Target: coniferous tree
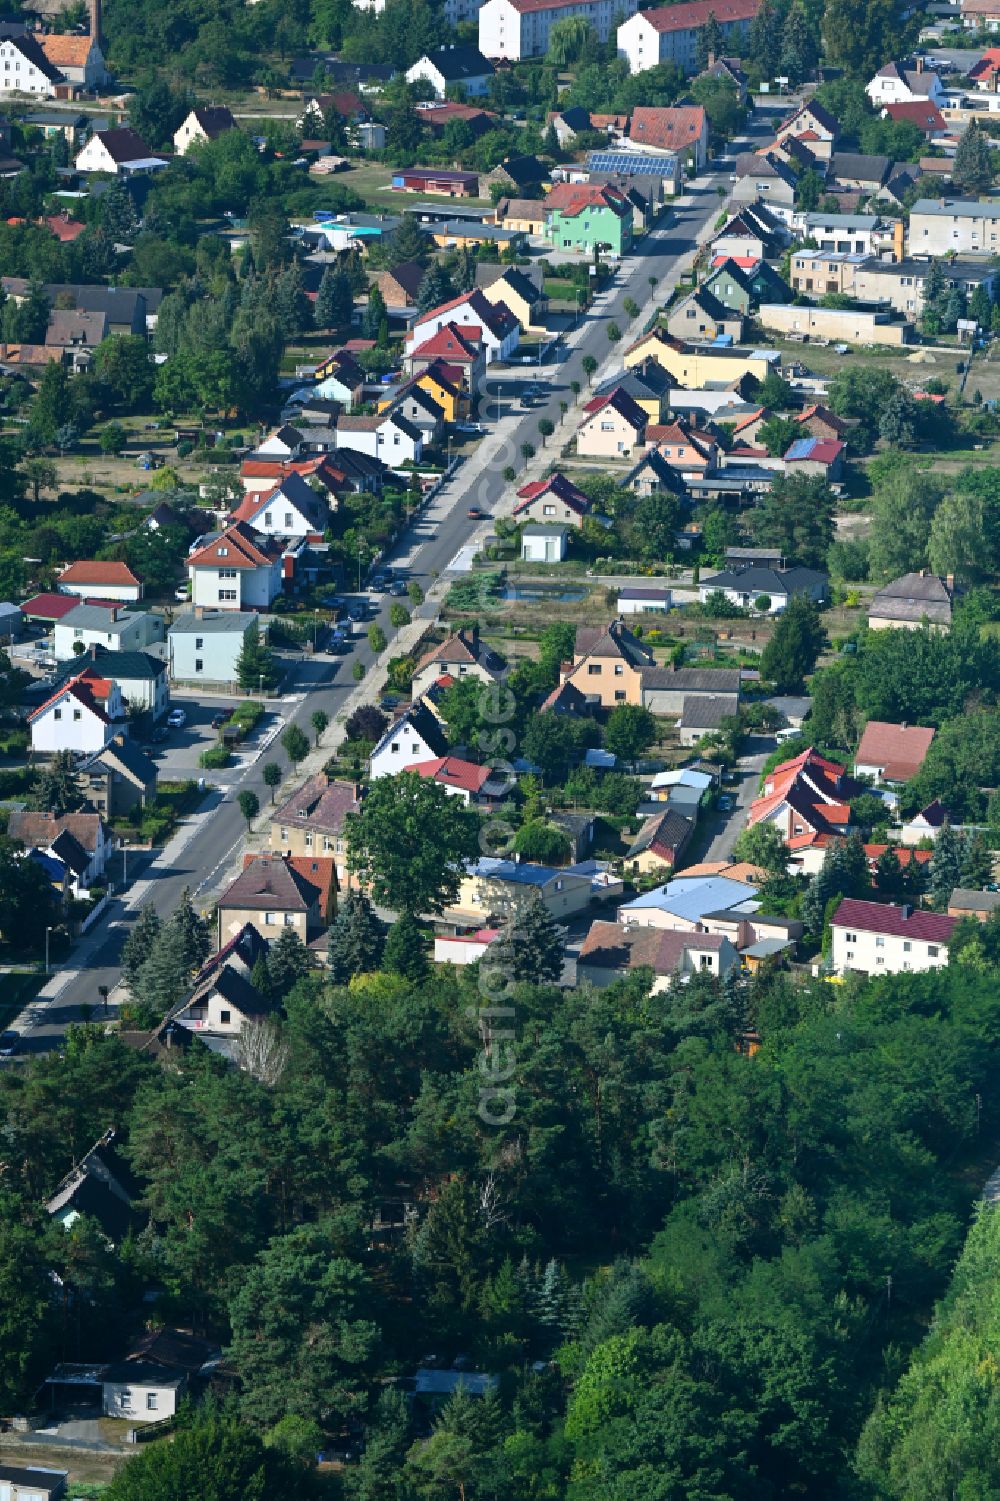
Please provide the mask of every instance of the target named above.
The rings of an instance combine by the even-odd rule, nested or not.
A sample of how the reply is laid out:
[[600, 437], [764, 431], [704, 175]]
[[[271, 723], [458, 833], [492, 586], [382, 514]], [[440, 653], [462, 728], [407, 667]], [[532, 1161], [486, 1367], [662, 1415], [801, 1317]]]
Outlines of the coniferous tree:
[[178, 906], [169, 922], [177, 928], [188, 970], [192, 972], [198, 969], [207, 959], [212, 947], [208, 921], [193, 908], [189, 889], [185, 887]]
[[121, 964], [122, 979], [133, 998], [138, 999], [136, 992], [140, 974], [156, 943], [161, 927], [161, 919], [152, 904], [146, 903], [140, 910], [138, 917], [125, 940], [122, 951]]
[[315, 327], [325, 330], [344, 327], [350, 324], [353, 307], [353, 294], [349, 280], [344, 272], [328, 265], [324, 271], [313, 310]]
[[964, 191], [972, 193], [986, 192], [992, 184], [994, 175], [991, 149], [985, 135], [974, 119], [962, 133], [955, 154], [952, 171], [953, 182]]
[[980, 890], [993, 880], [993, 856], [982, 835], [976, 833], [967, 843], [961, 873], [961, 885], [967, 888]]
[[32, 802], [40, 810], [60, 816], [83, 807], [84, 798], [74, 770], [72, 752], [61, 750], [40, 771], [32, 793]]
[[345, 986], [355, 975], [374, 971], [380, 967], [385, 943], [384, 929], [370, 901], [362, 892], [349, 891], [342, 901], [328, 933], [328, 967], [334, 983]]
[[267, 965], [274, 997], [283, 997], [298, 980], [304, 977], [312, 969], [312, 961], [309, 952], [294, 929], [283, 928], [278, 938], [271, 946], [267, 959]]
[[697, 49], [697, 61], [699, 68], [706, 68], [710, 58], [714, 60], [719, 58], [722, 54], [723, 46], [723, 35], [721, 27], [714, 13], [710, 13], [706, 22], [698, 31], [696, 39]]
[[946, 820], [937, 838], [930, 866], [929, 891], [933, 905], [939, 910], [943, 910], [952, 891], [961, 884], [962, 870], [965, 857], [965, 838]]
[[275, 687], [279, 674], [273, 652], [261, 640], [258, 624], [254, 621], [245, 635], [236, 663], [237, 680], [242, 690], [247, 693], [255, 693]]
[[386, 940], [382, 961], [385, 968], [399, 974], [416, 983], [423, 981], [428, 975], [429, 969], [424, 936], [416, 919], [411, 913], [403, 912], [389, 930]]
[[253, 966], [250, 977], [250, 982], [262, 997], [269, 1000], [272, 995], [272, 983], [271, 976], [266, 955], [262, 953], [258, 957]]
[[540, 899], [536, 898], [528, 903], [506, 923], [500, 935], [490, 947], [483, 962], [490, 970], [498, 972], [513, 983], [543, 984], [556, 982], [561, 977], [563, 966], [564, 934]]
[[188, 961], [187, 937], [183, 925], [173, 921], [162, 925], [145, 962], [137, 975], [135, 998], [159, 1015], [163, 1014], [182, 997], [191, 980], [191, 967]]
[[448, 272], [440, 262], [435, 261], [428, 269], [422, 280], [418, 291], [417, 308], [420, 313], [426, 313], [437, 307], [454, 296], [454, 288]]

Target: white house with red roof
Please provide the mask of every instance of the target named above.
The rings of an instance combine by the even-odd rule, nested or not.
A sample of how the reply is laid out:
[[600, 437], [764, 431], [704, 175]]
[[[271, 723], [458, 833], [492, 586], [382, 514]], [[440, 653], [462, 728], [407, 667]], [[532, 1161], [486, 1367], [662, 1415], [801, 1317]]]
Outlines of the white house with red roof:
[[488, 765], [480, 765], [453, 755], [446, 755], [406, 765], [405, 770], [442, 785], [449, 794], [458, 797], [467, 805], [497, 807], [513, 789], [514, 780], [501, 775]]
[[623, 390], [617, 389], [609, 394], [592, 399], [584, 407], [584, 418], [577, 431], [577, 453], [581, 456], [604, 458], [624, 457], [644, 442], [649, 421], [647, 413]]
[[235, 521], [222, 533], [205, 541], [199, 540], [189, 554], [187, 564], [191, 587], [191, 602], [194, 607], [237, 611], [267, 609], [282, 590], [282, 548], [274, 538], [266, 536], [244, 521]]
[[557, 471], [544, 479], [530, 482], [517, 491], [518, 500], [512, 514], [518, 523], [531, 522], [542, 524], [562, 524], [581, 528], [584, 519], [590, 510], [590, 499], [561, 472]]
[[614, 7], [606, 0], [486, 0], [478, 12], [478, 49], [485, 57], [513, 61], [544, 55], [548, 50], [551, 27], [563, 19], [583, 19], [591, 27], [602, 45], [610, 40], [613, 22], [620, 16], [635, 14], [639, 0], [620, 0]]
[[831, 923], [833, 969], [839, 976], [853, 970], [872, 975], [923, 972], [943, 967], [948, 964], [948, 946], [958, 919], [905, 905], [887, 905], [845, 897], [834, 914]]
[[142, 598], [143, 586], [141, 581], [124, 562], [88, 560], [82, 560], [71, 564], [60, 574], [56, 582], [58, 591], [65, 594], [73, 594], [81, 598], [96, 598], [125, 602], [137, 602]]
[[870, 720], [865, 727], [855, 758], [854, 769], [856, 776], [871, 778], [873, 782], [905, 783], [915, 777], [921, 769], [935, 734], [934, 728]]
[[299, 538], [321, 541], [329, 521], [329, 507], [325, 498], [312, 489], [301, 475], [292, 472], [270, 491], [248, 493], [232, 514], [232, 520], [244, 522], [265, 535], [282, 539]]
[[118, 683], [104, 678], [94, 668], [88, 668], [65, 682], [29, 716], [32, 752], [39, 755], [53, 755], [63, 751], [79, 754], [93, 754], [102, 751], [110, 742], [125, 718], [125, 705]]
[[808, 477], [819, 477], [834, 485], [841, 481], [843, 470], [843, 458], [846, 447], [843, 441], [810, 436], [793, 441], [783, 456], [785, 471], [790, 474], [802, 474]]
[[638, 106], [632, 112], [629, 133], [630, 142], [636, 148], [656, 152], [673, 152], [681, 156], [688, 155], [698, 171], [704, 167], [708, 152], [708, 120], [703, 106]]
[[700, 72], [699, 35], [711, 17], [719, 24], [726, 55], [740, 57], [751, 25], [760, 8], [761, 0], [690, 0], [690, 2], [644, 10], [619, 25], [617, 32], [617, 55], [626, 59], [631, 73], [635, 74], [664, 63], [672, 63], [688, 75]]
[[[432, 337], [454, 323], [461, 332], [466, 328], [481, 330], [479, 339], [485, 351], [487, 363], [508, 358], [517, 349], [521, 328], [516, 317], [503, 302], [491, 302], [479, 288], [474, 288], [417, 317], [407, 337], [407, 350], [411, 353], [421, 348]], [[454, 356], [442, 349], [436, 355], [454, 364]]]
[[451, 321], [407, 349], [405, 360], [410, 375], [416, 378], [433, 368], [443, 367], [459, 379], [466, 392], [474, 393], [478, 390], [486, 370], [487, 354], [480, 327], [463, 326]]
[[790, 859], [802, 873], [812, 874], [821, 866], [826, 849], [832, 841], [847, 834], [850, 822], [850, 800], [864, 790], [862, 785], [846, 775], [846, 767], [822, 757], [810, 747], [797, 757], [781, 764], [768, 773], [760, 795], [750, 803], [747, 820], [748, 826], [771, 822], [778, 828], [790, 853]]
[[685, 478], [701, 478], [709, 470], [714, 468], [718, 454], [718, 445], [713, 435], [690, 429], [679, 420], [671, 423], [650, 425], [646, 430], [646, 440], [672, 469], [676, 470]]

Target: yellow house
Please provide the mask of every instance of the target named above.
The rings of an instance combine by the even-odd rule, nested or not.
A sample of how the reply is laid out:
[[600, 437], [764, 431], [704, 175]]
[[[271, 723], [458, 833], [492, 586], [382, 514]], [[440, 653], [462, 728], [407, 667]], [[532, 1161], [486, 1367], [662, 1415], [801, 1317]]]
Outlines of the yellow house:
[[456, 918], [492, 919], [501, 921], [520, 913], [537, 899], [556, 921], [562, 921], [588, 909], [591, 898], [590, 875], [577, 873], [573, 869], [542, 866], [531, 863], [486, 857], [480, 859], [468, 869], [460, 884], [457, 902], [450, 912]]
[[502, 198], [497, 203], [495, 214], [495, 223], [506, 229], [526, 234], [541, 234], [544, 228], [545, 212], [542, 200], [519, 199], [513, 198], [508, 199]]
[[516, 267], [510, 267], [502, 275], [491, 281], [481, 284], [479, 289], [490, 303], [503, 303], [516, 318], [523, 333], [544, 331], [548, 300], [529, 277]]
[[455, 422], [468, 416], [470, 408], [469, 394], [457, 383], [453, 383], [444, 373], [442, 366], [438, 363], [430, 366], [415, 378], [415, 383], [424, 389], [434, 399], [444, 412], [446, 422]]
[[582, 694], [598, 697], [602, 707], [612, 708], [621, 703], [643, 705], [643, 669], [653, 665], [652, 655], [620, 620], [614, 620], [605, 628], [578, 627], [572, 667], [561, 672], [561, 681], [572, 683]]
[[691, 348], [660, 329], [655, 329], [638, 339], [624, 354], [624, 365], [629, 370], [649, 359], [655, 359], [671, 376], [677, 385], [690, 389], [702, 389], [710, 386], [725, 387], [750, 374], [760, 381], [764, 380], [772, 368], [777, 369], [781, 359], [778, 352], [740, 348], [719, 349]]

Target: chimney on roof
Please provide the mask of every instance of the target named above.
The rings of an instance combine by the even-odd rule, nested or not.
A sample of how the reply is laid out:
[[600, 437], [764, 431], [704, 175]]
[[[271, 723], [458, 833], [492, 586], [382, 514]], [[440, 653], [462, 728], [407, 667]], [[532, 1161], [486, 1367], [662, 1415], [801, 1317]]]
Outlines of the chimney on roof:
[[948, 590], [952, 592], [954, 588], [955, 576], [953, 573], [948, 573], [945, 578], [945, 583]]
[[904, 921], [910, 918], [912, 911], [911, 905], [907, 903], [900, 904], [900, 913]]
[[918, 74], [922, 74], [924, 70], [924, 60], [923, 56], [919, 56], [916, 60], [916, 71]]
[[715, 65], [716, 59], [716, 55], [714, 49], [708, 51], [707, 60], [707, 68], [710, 69]]

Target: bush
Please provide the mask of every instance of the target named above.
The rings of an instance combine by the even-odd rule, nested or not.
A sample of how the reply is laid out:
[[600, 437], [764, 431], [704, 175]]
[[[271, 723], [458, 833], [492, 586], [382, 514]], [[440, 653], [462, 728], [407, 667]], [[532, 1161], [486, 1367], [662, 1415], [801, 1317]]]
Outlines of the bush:
[[202, 752], [199, 758], [199, 765], [205, 769], [219, 769], [229, 766], [231, 759], [230, 751], [225, 747], [219, 744]]
[[265, 707], [260, 701], [248, 700], [236, 706], [230, 717], [230, 722], [235, 722], [247, 730], [253, 729], [267, 713]]
[[189, 440], [183, 440], [177, 444], [177, 454], [179, 458], [185, 458], [191, 455], [194, 450], [194, 444]]

